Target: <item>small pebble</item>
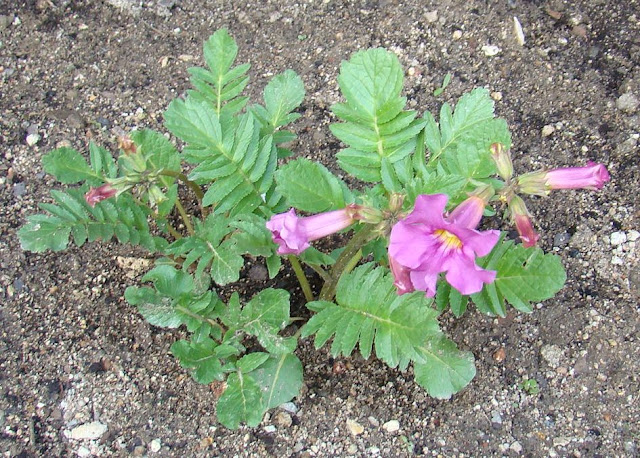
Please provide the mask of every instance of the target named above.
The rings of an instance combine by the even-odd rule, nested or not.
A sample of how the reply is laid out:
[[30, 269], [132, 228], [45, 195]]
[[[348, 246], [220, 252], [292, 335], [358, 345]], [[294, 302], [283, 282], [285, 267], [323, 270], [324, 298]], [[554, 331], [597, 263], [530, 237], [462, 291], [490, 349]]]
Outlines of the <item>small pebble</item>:
[[276, 427], [273, 425], [268, 425], [264, 427], [264, 431], [267, 433], [272, 433], [276, 431]]
[[350, 433], [355, 436], [362, 434], [364, 431], [364, 427], [360, 424], [354, 420], [348, 419], [347, 420], [347, 426], [349, 430]]
[[392, 433], [397, 431], [400, 429], [400, 425], [398, 420], [390, 420], [383, 424], [382, 428], [389, 433]]
[[432, 11], [425, 13], [425, 17], [428, 22], [431, 23], [435, 23], [438, 19], [438, 12], [439, 11], [436, 10]]
[[33, 146], [37, 144], [41, 138], [39, 134], [35, 133], [36, 134], [28, 134], [26, 138], [26, 142], [29, 146]]
[[373, 416], [369, 416], [368, 419], [368, 423], [369, 421], [370, 425], [377, 428], [380, 424], [378, 420], [374, 417]]
[[561, 234], [557, 234], [554, 236], [553, 245], [555, 247], [559, 247], [561, 248], [567, 246], [570, 240], [571, 236], [569, 233], [559, 233]]
[[497, 425], [501, 425], [503, 420], [502, 419], [500, 412], [496, 410], [494, 410], [493, 412], [492, 410], [491, 423]]
[[280, 408], [291, 414], [295, 415], [298, 411], [298, 407], [292, 402], [286, 402], [280, 406]]
[[554, 133], [555, 131], [555, 127], [551, 125], [545, 125], [542, 129], [542, 131], [541, 132], [543, 137], [548, 137]]
[[610, 242], [612, 246], [617, 246], [622, 244], [626, 242], [627, 240], [627, 236], [625, 232], [620, 231], [618, 232], [613, 232], [610, 237]]
[[510, 445], [510, 449], [514, 452], [518, 454], [522, 453], [523, 449], [522, 445], [517, 441], [515, 441]]
[[620, 110], [628, 113], [632, 113], [636, 111], [636, 110], [640, 104], [640, 100], [633, 94], [629, 92], [621, 95], [616, 101], [616, 107]]
[[276, 415], [275, 420], [276, 424], [279, 426], [289, 428], [292, 424], [292, 419], [290, 415], [288, 413], [284, 412], [280, 412]]
[[7, 15], [0, 15], [0, 31], [1, 31], [7, 28], [12, 23], [13, 19], [13, 18]]
[[560, 365], [560, 361], [563, 353], [559, 347], [555, 345], [544, 345], [540, 351], [542, 357], [551, 367], [556, 368]]
[[482, 49], [483, 53], [488, 57], [492, 57], [497, 55], [501, 52], [501, 48], [497, 46], [493, 45], [483, 45], [481, 49]]
[[13, 187], [13, 191], [14, 197], [20, 197], [24, 195], [26, 191], [26, 186], [24, 182], [20, 182], [22, 183], [15, 183]]
[[86, 447], [84, 446], [82, 446], [78, 448], [76, 452], [77, 456], [81, 458], [88, 457], [92, 455], [91, 451]]
[[354, 455], [357, 453], [358, 449], [356, 444], [351, 444], [347, 449], [347, 453], [352, 454], [350, 455]]
[[464, 33], [460, 30], [455, 30], [452, 35], [452, 37], [454, 40], [458, 40], [462, 38], [463, 34]]
[[69, 439], [80, 440], [95, 440], [100, 438], [108, 429], [107, 425], [101, 423], [97, 421], [89, 423], [83, 424], [72, 429], [71, 431], [65, 432], [65, 434]]
[[149, 450], [154, 453], [155, 453], [159, 452], [162, 446], [161, 440], [159, 438], [155, 438], [157, 439], [152, 440], [149, 445]]
[[640, 232], [635, 230], [630, 230], [632, 231], [629, 231], [627, 236], [627, 240], [631, 242], [634, 242], [640, 238]]

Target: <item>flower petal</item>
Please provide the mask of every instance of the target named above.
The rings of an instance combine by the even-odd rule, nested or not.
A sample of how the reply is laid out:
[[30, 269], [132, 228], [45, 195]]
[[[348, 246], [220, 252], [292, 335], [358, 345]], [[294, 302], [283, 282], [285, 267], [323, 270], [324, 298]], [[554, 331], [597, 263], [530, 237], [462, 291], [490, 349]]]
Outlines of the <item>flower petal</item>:
[[483, 269], [476, 265], [474, 259], [463, 256], [451, 258], [447, 266], [446, 279], [448, 283], [462, 294], [465, 295], [476, 293], [482, 290], [484, 284], [493, 282], [496, 276], [496, 272]]
[[415, 289], [421, 291], [425, 291], [426, 296], [431, 297], [435, 296], [436, 290], [436, 285], [438, 277], [438, 273], [431, 273], [419, 270], [412, 270], [410, 273], [410, 277], [413, 285]]
[[417, 196], [413, 210], [404, 220], [405, 222], [410, 224], [421, 223], [431, 227], [440, 227], [444, 222], [443, 213], [448, 200], [448, 196], [444, 194], [434, 194], [432, 195], [421, 195]]
[[424, 259], [433, 249], [433, 240], [422, 226], [408, 224], [403, 220], [395, 224], [391, 231], [389, 246], [388, 250], [390, 256], [404, 266], [413, 269], [418, 267], [422, 264]]

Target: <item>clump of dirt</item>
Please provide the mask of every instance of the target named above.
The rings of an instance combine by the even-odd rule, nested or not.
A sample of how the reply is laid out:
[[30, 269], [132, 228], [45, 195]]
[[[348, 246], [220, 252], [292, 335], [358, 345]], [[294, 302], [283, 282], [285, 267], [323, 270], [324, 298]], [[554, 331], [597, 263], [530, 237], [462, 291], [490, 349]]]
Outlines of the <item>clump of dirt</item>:
[[[476, 455], [581, 456], [633, 456], [639, 452], [639, 266], [638, 159], [640, 76], [640, 12], [636, 1], [467, 2], [461, 1], [248, 1], [18, 0], [0, 5], [0, 231], [0, 320], [0, 451], [6, 456], [345, 456]], [[599, 193], [565, 192], [527, 202], [542, 235], [541, 246], [562, 256], [569, 277], [565, 289], [529, 316], [512, 312], [504, 319], [488, 318], [472, 310], [459, 320], [444, 316], [443, 325], [461, 347], [476, 354], [478, 375], [469, 387], [450, 401], [430, 400], [409, 374], [389, 369], [377, 360], [332, 360], [326, 350], [315, 351], [311, 342], [303, 342], [298, 352], [305, 369], [305, 388], [293, 403], [271, 413], [258, 428], [229, 431], [217, 424], [213, 407], [218, 387], [196, 385], [167, 351], [181, 331], [171, 333], [151, 327], [123, 299], [124, 289], [142, 275], [117, 259], [146, 258], [144, 250], [96, 242], [60, 253], [29, 254], [21, 251], [15, 232], [56, 184], [39, 165], [42, 154], [64, 143], [86, 152], [89, 139], [115, 149], [114, 128], [162, 128], [162, 110], [188, 88], [187, 67], [202, 64], [201, 43], [217, 28], [227, 27], [240, 46], [239, 60], [251, 62], [250, 96], [256, 101], [269, 77], [291, 67], [302, 76], [308, 93], [296, 129], [295, 152], [335, 168], [334, 155], [341, 146], [329, 133], [330, 105], [339, 100], [336, 79], [339, 63], [360, 48], [383, 46], [396, 52], [407, 71], [405, 92], [413, 109], [432, 111], [477, 86], [487, 87], [512, 131], [517, 172], [597, 161], [606, 165], [614, 179]], [[431, 95], [449, 72], [454, 77], [441, 97]], [[514, 15], [523, 27], [525, 41], [522, 45], [514, 30]], [[538, 394], [521, 387], [528, 379], [537, 381]], [[241, 288], [254, 288], [248, 279]]]

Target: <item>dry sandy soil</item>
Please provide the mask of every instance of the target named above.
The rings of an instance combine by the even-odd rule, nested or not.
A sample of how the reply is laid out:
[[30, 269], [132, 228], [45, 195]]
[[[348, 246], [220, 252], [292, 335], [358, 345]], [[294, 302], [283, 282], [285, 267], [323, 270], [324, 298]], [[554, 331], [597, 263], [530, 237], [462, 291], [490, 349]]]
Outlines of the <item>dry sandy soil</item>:
[[[0, 436], [2, 456], [383, 456], [637, 456], [640, 452], [640, 360], [639, 185], [640, 9], [637, 0], [524, 1], [396, 0], [341, 1], [323, 0], [242, 1], [216, 0], [10, 0], [0, 3]], [[256, 100], [269, 77], [291, 67], [303, 77], [308, 94], [294, 128], [300, 137], [294, 147], [298, 155], [319, 158], [330, 167], [340, 145], [328, 131], [329, 106], [338, 100], [336, 77], [340, 61], [362, 48], [384, 46], [396, 51], [407, 71], [406, 95], [415, 109], [432, 111], [475, 87], [485, 86], [493, 93], [498, 114], [506, 119], [513, 131], [515, 163], [519, 172], [598, 161], [607, 165], [613, 180], [600, 192], [561, 192], [528, 203], [540, 232], [542, 248], [559, 253], [569, 273], [566, 288], [529, 315], [512, 312], [503, 320], [470, 311], [459, 321], [445, 315], [441, 324], [460, 346], [477, 356], [477, 376], [469, 387], [449, 401], [430, 400], [409, 374], [388, 369], [377, 360], [333, 361], [326, 350], [315, 351], [308, 341], [297, 351], [305, 367], [305, 388], [287, 409], [273, 411], [258, 428], [229, 431], [215, 422], [215, 392], [192, 381], [167, 351], [181, 331], [169, 332], [150, 327], [123, 298], [124, 289], [141, 275], [126, 262], [146, 257], [143, 250], [97, 242], [61, 253], [32, 254], [21, 251], [15, 232], [57, 183], [41, 169], [41, 155], [66, 141], [84, 153], [91, 138], [115, 151], [114, 128], [162, 128], [162, 111], [188, 87], [187, 67], [202, 64], [201, 43], [219, 27], [227, 27], [240, 46], [239, 61], [252, 63], [249, 93]], [[97, 440], [72, 439], [77, 427], [92, 422], [107, 429]], [[449, 71], [454, 78], [440, 99], [431, 94]], [[541, 392], [531, 395], [519, 386], [525, 380], [535, 379]], [[520, 45], [514, 32], [513, 16], [523, 25], [526, 42]], [[358, 421], [365, 431], [353, 436], [346, 420]], [[384, 423], [396, 419], [400, 429], [389, 432]], [[238, 287], [255, 287], [247, 277]]]

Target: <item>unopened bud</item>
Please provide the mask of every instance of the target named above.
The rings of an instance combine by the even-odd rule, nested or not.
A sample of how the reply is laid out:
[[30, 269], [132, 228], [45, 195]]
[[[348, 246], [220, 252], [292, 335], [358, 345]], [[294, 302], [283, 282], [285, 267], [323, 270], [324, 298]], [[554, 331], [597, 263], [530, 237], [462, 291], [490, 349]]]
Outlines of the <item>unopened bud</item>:
[[500, 143], [493, 143], [490, 147], [491, 155], [496, 165], [499, 176], [506, 181], [510, 180], [513, 175], [513, 165], [511, 157], [509, 150], [505, 150], [504, 145]]
[[118, 148], [122, 150], [125, 154], [130, 155], [135, 154], [137, 150], [135, 144], [129, 135], [120, 135], [117, 140], [118, 142]]

